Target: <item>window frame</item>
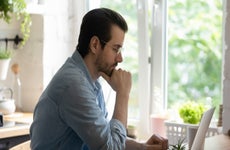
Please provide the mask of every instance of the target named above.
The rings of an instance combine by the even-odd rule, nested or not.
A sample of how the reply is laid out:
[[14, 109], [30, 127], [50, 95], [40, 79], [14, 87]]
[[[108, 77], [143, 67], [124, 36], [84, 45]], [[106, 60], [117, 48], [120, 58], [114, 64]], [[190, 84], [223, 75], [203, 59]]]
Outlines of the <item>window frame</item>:
[[[138, 40], [138, 61], [139, 66], [138, 71], [138, 96], [140, 115], [141, 116], [138, 121], [138, 125], [139, 127], [138, 131], [140, 135], [138, 135], [141, 139], [147, 137], [151, 134], [150, 129], [150, 118], [151, 114], [158, 113], [167, 109], [167, 84], [168, 52], [168, 46], [167, 32], [168, 34], [167, 15], [168, 11], [167, 4], [167, 0], [147, 0], [149, 1], [141, 0], [137, 0], [137, 13], [138, 34], [137, 32]], [[155, 95], [156, 93], [162, 96], [159, 102], [155, 102]], [[149, 16], [148, 7], [151, 7], [151, 16]], [[149, 29], [149, 19], [151, 21], [150, 32]]]

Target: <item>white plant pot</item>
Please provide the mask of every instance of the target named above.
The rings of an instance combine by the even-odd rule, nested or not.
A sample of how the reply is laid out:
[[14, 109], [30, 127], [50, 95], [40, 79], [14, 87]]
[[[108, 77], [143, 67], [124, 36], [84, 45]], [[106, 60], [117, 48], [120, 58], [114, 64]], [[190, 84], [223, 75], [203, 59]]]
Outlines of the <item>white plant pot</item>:
[[0, 59], [0, 80], [5, 80], [7, 76], [9, 66], [10, 62], [11, 59]]

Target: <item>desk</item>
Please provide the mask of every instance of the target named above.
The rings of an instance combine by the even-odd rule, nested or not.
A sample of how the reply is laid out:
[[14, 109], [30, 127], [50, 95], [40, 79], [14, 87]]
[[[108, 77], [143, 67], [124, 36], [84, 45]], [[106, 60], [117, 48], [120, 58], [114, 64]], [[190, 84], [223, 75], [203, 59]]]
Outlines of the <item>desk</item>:
[[33, 114], [31, 113], [25, 113], [17, 112], [9, 115], [5, 115], [3, 116], [4, 122], [4, 126], [2, 127], [0, 127], [0, 145], [1, 149], [3, 147], [7, 149], [11, 147], [27, 140], [30, 138], [29, 135], [29, 129], [31, 124], [33, 120]]
[[229, 150], [230, 148], [230, 137], [226, 135], [220, 134], [222, 135], [218, 135], [206, 138], [205, 141], [204, 150]]
[[30, 124], [32, 123], [32, 119], [33, 119], [32, 113], [24, 113], [16, 112], [16, 113], [8, 115], [4, 115], [3, 118], [4, 118], [4, 122], [6, 122], [6, 125], [2, 127], [0, 127], [0, 139], [4, 138], [8, 138], [11, 137], [24, 135], [29, 134], [29, 132]]

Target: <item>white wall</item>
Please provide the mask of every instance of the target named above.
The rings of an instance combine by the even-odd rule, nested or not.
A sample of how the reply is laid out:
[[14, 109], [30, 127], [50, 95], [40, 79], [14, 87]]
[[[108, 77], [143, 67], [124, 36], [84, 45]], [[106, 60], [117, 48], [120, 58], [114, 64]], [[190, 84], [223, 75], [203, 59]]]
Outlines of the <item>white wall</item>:
[[44, 16], [44, 51], [43, 56], [44, 72], [43, 77], [44, 75], [44, 86], [46, 86], [54, 74], [56, 72], [66, 59], [66, 58], [70, 56], [75, 49], [77, 42], [81, 20], [82, 17], [85, 11], [85, 5], [84, 1], [79, 1], [70, 0], [66, 1], [60, 0], [49, 0], [46, 4], [46, 8]]
[[[25, 110], [32, 110], [30, 106], [36, 104], [36, 100], [40, 94], [42, 90], [42, 86], [43, 78], [42, 74], [43, 70], [42, 71], [43, 38], [43, 20], [41, 16], [39, 15], [31, 15], [31, 16], [33, 23], [31, 27], [31, 34], [30, 38], [25, 46], [21, 48], [15, 49], [14, 48], [13, 43], [9, 42], [8, 49], [14, 49], [13, 54], [13, 56], [11, 60], [10, 66], [14, 63], [18, 63], [20, 68], [20, 78], [22, 83], [22, 87], [21, 91], [22, 95], [22, 102], [24, 106]], [[11, 24], [7, 24], [1, 20], [0, 25], [0, 38], [14, 38], [18, 33], [20, 36], [20, 27], [19, 22], [16, 19], [12, 20]], [[10, 68], [9, 68], [8, 72], [7, 79], [3, 81], [0, 81], [2, 85], [8, 87], [12, 87], [12, 82], [13, 74]], [[2, 45], [6, 43], [1, 42], [1, 46]]]
[[[46, 1], [44, 7], [43, 14], [31, 14], [32, 22], [31, 32], [30, 37], [28, 41], [25, 46], [21, 48], [14, 51], [14, 56], [11, 61], [11, 64], [18, 63], [20, 67], [20, 76], [22, 84], [22, 92], [21, 96], [23, 108], [23, 111], [33, 111], [36, 104], [42, 92], [54, 74], [62, 64], [63, 64], [67, 57], [71, 56], [72, 53], [75, 49], [77, 43], [78, 33], [82, 17], [86, 9], [85, 1], [80, 1], [70, 0], [66, 1], [58, 0], [50, 0]], [[0, 20], [0, 38], [14, 38], [16, 34], [20, 33], [19, 25], [18, 21], [15, 20], [9, 25], [4, 22]], [[4, 81], [0, 81], [0, 85], [4, 86], [11, 87], [13, 75], [12, 71], [9, 68], [7, 79]], [[9, 48], [13, 49], [13, 44], [9, 43]], [[2, 46], [5, 43], [0, 43]]]

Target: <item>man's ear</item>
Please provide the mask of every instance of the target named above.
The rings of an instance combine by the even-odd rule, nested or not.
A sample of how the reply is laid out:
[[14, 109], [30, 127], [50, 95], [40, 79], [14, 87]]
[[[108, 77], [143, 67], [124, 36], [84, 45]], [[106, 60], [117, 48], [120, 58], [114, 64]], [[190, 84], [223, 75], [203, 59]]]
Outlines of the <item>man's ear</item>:
[[96, 54], [99, 49], [100, 51], [100, 45], [101, 47], [100, 42], [100, 41], [98, 37], [97, 36], [93, 36], [90, 40], [90, 44], [89, 45], [91, 52], [95, 54], [95, 52]]

